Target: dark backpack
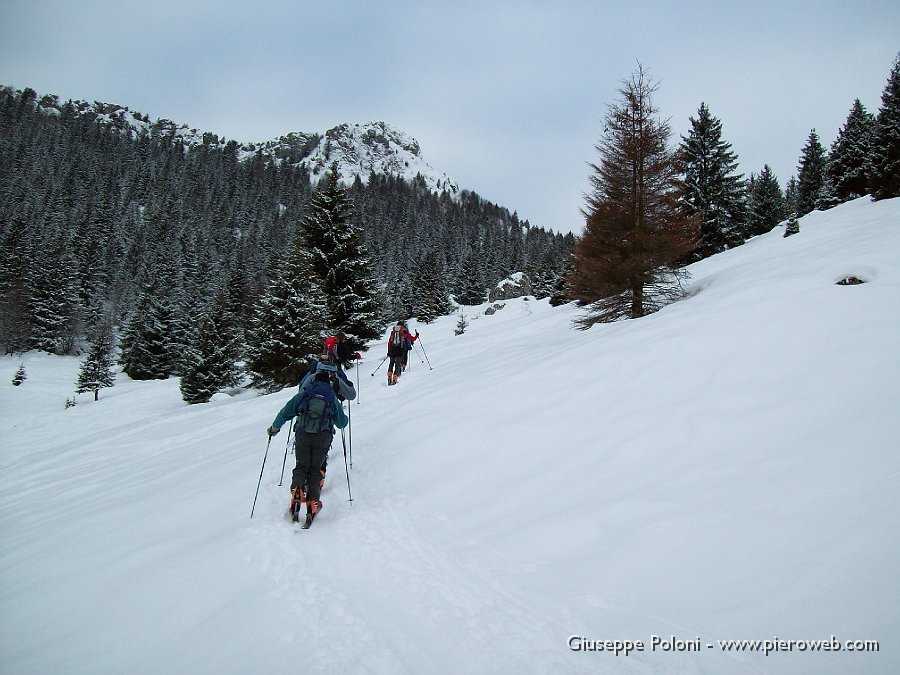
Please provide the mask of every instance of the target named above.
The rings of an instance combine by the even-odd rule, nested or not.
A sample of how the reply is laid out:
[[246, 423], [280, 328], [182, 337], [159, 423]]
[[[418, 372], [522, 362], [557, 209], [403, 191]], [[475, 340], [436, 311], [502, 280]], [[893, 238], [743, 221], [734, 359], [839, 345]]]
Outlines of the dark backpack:
[[336, 398], [331, 383], [314, 380], [302, 394], [298, 407], [298, 417], [297, 430], [309, 433], [318, 433], [333, 430], [335, 411], [334, 405]]

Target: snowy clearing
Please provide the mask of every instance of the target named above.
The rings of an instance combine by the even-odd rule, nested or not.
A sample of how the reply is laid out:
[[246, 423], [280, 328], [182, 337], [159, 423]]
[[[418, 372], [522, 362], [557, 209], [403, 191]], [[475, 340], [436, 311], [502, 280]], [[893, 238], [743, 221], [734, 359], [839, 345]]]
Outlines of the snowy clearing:
[[[79, 360], [36, 353], [0, 359], [0, 670], [4, 673], [269, 673], [310, 669], [322, 673], [578, 673], [583, 672], [900, 673], [898, 566], [900, 454], [900, 199], [874, 203], [864, 199], [802, 218], [798, 235], [783, 239], [781, 228], [692, 267], [691, 297], [645, 319], [573, 330], [577, 309], [529, 299], [513, 300], [492, 317], [468, 307], [469, 328], [455, 337], [456, 316], [418, 326], [430, 365], [414, 353], [398, 387], [386, 387], [382, 342], [374, 343], [357, 374], [361, 395], [351, 408], [350, 504], [340, 433], [332, 446], [321, 514], [310, 531], [297, 533], [284, 517], [292, 457], [278, 486], [288, 429], [271, 440], [254, 519], [248, 518], [266, 447], [266, 428], [293, 391], [263, 396], [247, 391], [192, 407], [181, 401], [177, 380], [136, 382], [119, 373], [116, 385], [65, 410], [77, 375]], [[644, 652], [576, 651], [569, 646], [571, 635], [605, 648], [604, 641], [643, 642]], [[724, 640], [770, 640], [773, 653], [726, 651]], [[847, 641], [878, 640], [878, 653], [849, 652]], [[833, 639], [842, 651], [815, 651], [802, 641]], [[21, 362], [29, 377], [20, 387], [10, 385]], [[835, 285], [852, 274], [868, 283]]]

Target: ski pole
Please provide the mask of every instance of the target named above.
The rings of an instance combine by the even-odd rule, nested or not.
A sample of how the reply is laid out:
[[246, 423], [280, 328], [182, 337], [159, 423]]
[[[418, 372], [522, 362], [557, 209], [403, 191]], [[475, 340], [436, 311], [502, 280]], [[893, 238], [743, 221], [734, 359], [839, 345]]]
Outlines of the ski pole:
[[343, 446], [345, 465], [346, 479], [347, 477], [348, 492], [349, 500], [352, 506], [352, 495], [350, 485], [349, 470], [347, 462], [347, 447], [344, 435], [343, 429], [341, 429], [342, 442]]
[[280, 480], [278, 486], [282, 486], [283, 482], [283, 476], [289, 447], [294, 423], [294, 419], [292, 419], [290, 429], [288, 433], [287, 443], [286, 444]]
[[267, 444], [261, 469], [257, 487], [256, 492], [250, 517], [252, 519], [255, 509], [255, 503], [256, 505], [259, 490], [268, 452], [271, 441], [271, 435], [267, 443]]
[[385, 357], [376, 369], [376, 370], [371, 373], [372, 376], [374, 376], [388, 358], [387, 354]]
[[423, 365], [425, 362], [419, 352], [418, 347], [414, 342], [413, 345], [415, 347], [417, 355], [420, 359], [420, 361]]
[[[430, 361], [427, 356], [427, 353], [424, 347], [424, 344], [421, 344], [422, 351], [425, 356], [426, 361], [428, 361], [429, 369], [433, 371], [433, 368], [430, 363]], [[418, 341], [421, 342], [421, 338], [419, 336]]]
[[352, 467], [352, 422], [351, 411], [352, 407], [348, 401], [348, 435], [349, 457], [349, 466]]

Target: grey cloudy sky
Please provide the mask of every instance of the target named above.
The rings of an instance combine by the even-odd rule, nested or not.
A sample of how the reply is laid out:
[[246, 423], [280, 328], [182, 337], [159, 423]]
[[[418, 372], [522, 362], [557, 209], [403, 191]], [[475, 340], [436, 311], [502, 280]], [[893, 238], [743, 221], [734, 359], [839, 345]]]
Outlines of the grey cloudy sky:
[[703, 101], [720, 120], [746, 174], [770, 164], [783, 185], [795, 172], [799, 155], [812, 127], [829, 146], [857, 97], [871, 112], [878, 112], [882, 90], [900, 46], [900, 2], [728, 1], [630, 2], [454, 0], [450, 1], [162, 0], [0, 0], [0, 83], [74, 99], [114, 103], [240, 141], [266, 141], [291, 131], [322, 131], [343, 122], [385, 121], [418, 139], [424, 159], [465, 187], [516, 212], [536, 226], [579, 232], [589, 170], [608, 104], [617, 101], [617, 89], [641, 62], [659, 86], [655, 102], [672, 124], [674, 145]]

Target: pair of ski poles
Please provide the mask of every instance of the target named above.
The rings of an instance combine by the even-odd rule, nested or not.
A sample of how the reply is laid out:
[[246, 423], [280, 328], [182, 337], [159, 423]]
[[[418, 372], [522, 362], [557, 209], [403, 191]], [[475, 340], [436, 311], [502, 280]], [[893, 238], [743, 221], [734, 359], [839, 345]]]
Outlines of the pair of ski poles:
[[[424, 355], [430, 370], [434, 370], [433, 369], [427, 356], [427, 353], [424, 347], [424, 344], [421, 344], [422, 352]], [[377, 368], [371, 374], [371, 376], [374, 376], [389, 357], [389, 355], [386, 355]], [[413, 346], [415, 347], [417, 342], [421, 342], [421, 337], [419, 337], [416, 342], [413, 342]]]
[[[261, 469], [251, 512], [250, 517], [252, 520], [254, 514], [262, 479], [272, 436], [268, 440]], [[344, 456], [349, 502], [353, 502], [349, 476], [347, 444], [343, 429], [341, 429], [341, 434]], [[294, 423], [292, 419], [291, 428], [289, 432], [284, 455], [280, 480], [278, 485], [282, 487], [285, 466], [290, 442], [293, 432]], [[350, 464], [352, 467], [352, 456], [351, 454]]]

